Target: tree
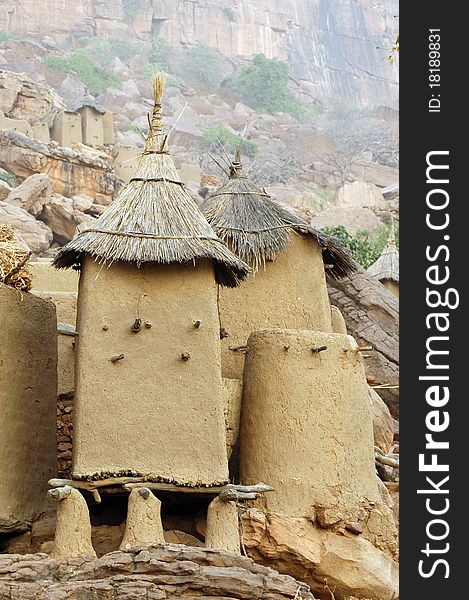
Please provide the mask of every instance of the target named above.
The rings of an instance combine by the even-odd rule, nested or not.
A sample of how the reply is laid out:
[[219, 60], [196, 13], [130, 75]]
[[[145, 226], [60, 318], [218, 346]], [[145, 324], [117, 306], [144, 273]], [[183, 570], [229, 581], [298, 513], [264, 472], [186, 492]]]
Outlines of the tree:
[[277, 112], [286, 112], [298, 117], [302, 116], [307, 113], [307, 109], [295, 100], [288, 86], [288, 65], [277, 58], [269, 59], [264, 54], [257, 54], [249, 65], [240, 68], [228, 79], [227, 86], [233, 94], [237, 96], [249, 106], [272, 113]]

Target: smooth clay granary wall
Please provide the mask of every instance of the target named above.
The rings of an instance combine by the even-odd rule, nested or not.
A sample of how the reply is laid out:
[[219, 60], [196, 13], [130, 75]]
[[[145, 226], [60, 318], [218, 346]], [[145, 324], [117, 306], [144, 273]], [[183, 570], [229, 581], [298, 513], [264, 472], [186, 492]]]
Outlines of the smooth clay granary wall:
[[138, 268], [134, 265], [118, 262], [107, 268], [86, 257], [80, 279], [77, 326], [80, 333], [76, 347], [77, 359], [73, 474], [79, 477], [128, 472], [144, 474], [153, 473], [157, 478], [183, 484], [193, 483], [214, 484], [226, 481], [228, 477], [224, 415], [224, 392], [221, 379], [219, 325], [217, 310], [217, 292], [212, 263], [200, 260], [197, 265], [168, 265], [146, 264]]
[[257, 329], [268, 328], [276, 328], [307, 329], [326, 332], [332, 332], [331, 311], [327, 290], [321, 247], [312, 236], [307, 236], [291, 231], [291, 241], [284, 251], [277, 254], [275, 260], [267, 263], [247, 279], [239, 288], [233, 289], [220, 288], [219, 297], [220, 320], [222, 329], [222, 365], [223, 377], [234, 379], [243, 379], [244, 357], [243, 351], [229, 349], [246, 343], [251, 333]]
[[0, 283], [0, 436], [0, 533], [15, 531], [23, 522], [28, 523], [40, 514], [51, 510], [47, 495], [47, 481], [57, 474], [56, 435], [57, 355], [57, 325], [55, 308], [52, 303]]
[[269, 512], [278, 512], [294, 517], [313, 516], [318, 509], [334, 509], [347, 516], [357, 513], [361, 500], [378, 501], [379, 495], [374, 463], [373, 428], [363, 362], [356, 343], [350, 336], [302, 330], [258, 330], [250, 336], [246, 360], [240, 440], [240, 476], [245, 485], [264, 480], [276, 489], [265, 498]]

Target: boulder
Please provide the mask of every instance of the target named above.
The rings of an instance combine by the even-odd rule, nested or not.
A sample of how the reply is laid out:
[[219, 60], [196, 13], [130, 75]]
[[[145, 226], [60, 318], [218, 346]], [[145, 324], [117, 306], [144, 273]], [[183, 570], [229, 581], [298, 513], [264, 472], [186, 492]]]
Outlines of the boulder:
[[26, 211], [34, 216], [38, 216], [42, 211], [45, 205], [49, 202], [52, 193], [53, 183], [47, 174], [43, 173], [37, 173], [29, 177], [18, 186], [11, 191], [5, 201]]
[[343, 225], [350, 235], [354, 235], [359, 231], [363, 230], [368, 231], [374, 231], [379, 229], [383, 225], [379, 219], [370, 208], [355, 206], [331, 206], [313, 218], [311, 224], [316, 228], [320, 229], [326, 227], [334, 227], [338, 225]]
[[248, 558], [214, 550], [170, 544], [142, 545], [125, 552], [117, 551], [97, 559], [87, 558], [70, 558], [58, 562], [46, 554], [30, 554], [26, 556], [0, 554], [0, 600], [15, 598], [26, 600], [37, 598], [80, 600], [107, 600], [111, 598], [122, 600], [172, 599], [187, 600], [210, 598], [248, 600], [261, 597], [270, 600], [315, 600], [306, 584], [255, 563]]
[[375, 184], [359, 181], [345, 183], [338, 191], [336, 199], [337, 206], [350, 207], [359, 207], [378, 208], [382, 209], [386, 208], [386, 203], [381, 192]]
[[129, 99], [128, 95], [124, 91], [114, 88], [108, 88], [105, 93], [98, 96], [96, 100], [97, 104], [104, 106], [108, 109], [112, 110], [119, 109], [115, 112], [117, 112], [125, 106]]
[[83, 99], [86, 93], [86, 87], [75, 73], [69, 72], [59, 88], [60, 95], [62, 96], [66, 104], [67, 109], [74, 112], [82, 105]]
[[373, 349], [370, 353], [370, 357], [366, 361], [367, 374], [374, 384], [389, 385], [390, 387], [377, 389], [378, 393], [386, 403], [393, 417], [399, 418], [399, 303], [395, 296], [377, 280], [360, 268], [356, 273], [339, 281], [335, 280], [328, 280], [329, 295], [332, 303], [338, 307], [344, 317], [349, 334], [355, 337], [358, 343], [365, 346], [371, 345]]
[[178, 530], [169, 530], [164, 532], [164, 536], [166, 543], [177, 544], [182, 544], [187, 546], [198, 547], [204, 547], [204, 543], [194, 536], [185, 532]]
[[65, 108], [65, 104], [62, 98], [58, 95], [56, 91], [49, 87], [26, 78], [23, 74], [17, 74], [10, 71], [0, 71], [0, 110], [4, 112], [7, 117], [14, 119], [27, 119], [30, 123], [41, 122], [51, 125], [56, 114]]
[[356, 163], [353, 167], [353, 173], [357, 179], [371, 183], [380, 187], [385, 187], [392, 184], [399, 179], [399, 171], [395, 168], [372, 162], [365, 161], [360, 163]]
[[1, 201], [5, 200], [12, 190], [13, 188], [9, 186], [6, 182], [1, 179], [0, 180], [0, 199]]
[[72, 197], [72, 202], [73, 208], [79, 211], [84, 212], [90, 210], [94, 203], [94, 201], [92, 197], [81, 195], [77, 195]]
[[121, 87], [122, 87], [122, 90], [128, 97], [133, 98], [140, 98], [140, 92], [138, 87], [136, 83], [133, 79], [129, 79], [129, 80], [123, 83]]
[[373, 419], [374, 441], [375, 445], [379, 447], [383, 452], [388, 453], [391, 449], [394, 439], [394, 420], [387, 405], [373, 388], [368, 387], [369, 398], [371, 406]]
[[48, 249], [52, 242], [53, 236], [51, 229], [45, 224], [37, 220], [27, 212], [16, 206], [0, 201], [0, 223], [12, 225], [15, 231], [19, 233], [23, 241], [27, 244], [33, 255], [38, 255]]
[[351, 596], [362, 599], [391, 600], [399, 597], [398, 588], [398, 565], [391, 556], [376, 548], [372, 543], [356, 533], [345, 531], [343, 535], [319, 528], [304, 518], [292, 518], [277, 514], [265, 514], [255, 509], [249, 509], [243, 513], [243, 531], [244, 545], [249, 556], [258, 562], [300, 579], [310, 586], [315, 598], [323, 600], [330, 600], [331, 596], [329, 589], [333, 591], [335, 600], [348, 600]]
[[81, 225], [80, 230], [86, 229], [94, 224], [95, 218], [76, 209], [72, 200], [64, 197], [58, 194], [52, 194], [50, 201], [44, 208], [40, 218], [51, 228], [55, 238], [59, 243], [63, 244], [73, 239], [77, 231], [77, 227]]
[[274, 186], [270, 186], [265, 188], [266, 192], [274, 198], [281, 203], [293, 205], [297, 205], [302, 196], [302, 192], [297, 188], [293, 186], [283, 185], [279, 185]]

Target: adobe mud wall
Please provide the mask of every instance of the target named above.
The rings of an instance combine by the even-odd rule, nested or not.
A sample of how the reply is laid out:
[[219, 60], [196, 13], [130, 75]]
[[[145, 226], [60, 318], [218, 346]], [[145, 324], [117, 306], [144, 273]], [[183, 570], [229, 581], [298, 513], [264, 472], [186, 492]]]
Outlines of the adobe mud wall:
[[287, 247], [286, 251], [278, 254], [275, 261], [266, 263], [265, 270], [259, 270], [255, 275], [251, 276], [237, 289], [219, 288], [219, 306], [221, 327], [229, 336], [222, 339], [222, 369], [223, 377], [234, 379], [243, 379], [244, 352], [229, 349], [246, 343], [251, 332], [257, 329], [270, 328], [308, 329], [327, 332], [332, 332], [331, 310], [328, 296], [321, 248], [313, 238], [292, 234], [292, 241]]
[[50, 510], [51, 506], [47, 498], [47, 481], [57, 474], [56, 443], [57, 349], [56, 314], [54, 305], [26, 292], [22, 293], [0, 283], [0, 313], [1, 317], [0, 338], [0, 401], [0, 474], [0, 532], [5, 531], [16, 521], [29, 521], [42, 512]]
[[[86, 258], [80, 280], [77, 325], [75, 406], [73, 472], [75, 476], [94, 476], [103, 473], [151, 473], [159, 478], [183, 484], [225, 482], [228, 476], [224, 414], [225, 401], [221, 375], [219, 327], [217, 308], [217, 291], [212, 264], [202, 261], [195, 267], [191, 265], [152, 265], [139, 268], [123, 263], [115, 263], [108, 269]], [[195, 326], [195, 321], [201, 321], [200, 327]]]
[[240, 476], [243, 484], [252, 484], [261, 481], [273, 486], [275, 491], [265, 495], [265, 506], [269, 512], [278, 512], [292, 517], [315, 516], [318, 511], [333, 509], [344, 514], [356, 513], [362, 500], [378, 502], [379, 496], [374, 461], [373, 426], [363, 361], [351, 336], [305, 331], [275, 329], [254, 332], [249, 339], [246, 360], [240, 439]]

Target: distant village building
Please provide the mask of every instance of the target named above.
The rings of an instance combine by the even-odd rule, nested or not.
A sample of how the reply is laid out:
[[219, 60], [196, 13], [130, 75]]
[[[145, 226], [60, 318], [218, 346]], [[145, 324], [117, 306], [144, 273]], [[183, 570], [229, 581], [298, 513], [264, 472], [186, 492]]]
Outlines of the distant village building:
[[326, 332], [332, 332], [331, 309], [327, 291], [324, 261], [331, 277], [339, 277], [353, 271], [355, 266], [352, 260], [332, 238], [310, 227], [308, 223], [274, 200], [244, 174], [239, 153], [231, 167], [229, 181], [202, 203], [201, 210], [220, 238], [228, 244], [233, 251], [253, 268], [253, 273], [239, 290], [220, 290], [219, 305], [222, 334], [222, 364], [224, 377], [238, 379], [243, 378], [244, 354], [240, 350], [254, 330], [268, 328], [307, 329]]
[[62, 111], [56, 115], [51, 131], [51, 138], [61, 146], [68, 147], [70, 148], [77, 144], [82, 144], [83, 142], [81, 117], [78, 113], [67, 111]]
[[110, 476], [141, 475], [153, 481], [170, 482], [180, 486], [225, 484], [228, 480], [225, 422], [225, 402], [220, 363], [220, 339], [217, 284], [234, 287], [248, 274], [249, 268], [219, 240], [180, 181], [167, 147], [167, 136], [162, 120], [161, 98], [163, 85], [161, 76], [155, 80], [155, 105], [147, 141], [135, 175], [102, 214], [92, 228], [80, 234], [57, 253], [55, 267], [80, 267], [77, 325], [73, 465], [73, 479], [103, 479]]
[[77, 112], [80, 114], [82, 127], [82, 139], [84, 144], [94, 146], [104, 146], [104, 116], [106, 112], [104, 109], [97, 105], [94, 98], [90, 95], [86, 95], [82, 103]]
[[114, 122], [113, 113], [109, 112], [105, 112], [102, 118], [103, 120], [103, 145], [108, 146], [114, 145], [115, 141], [114, 130]]
[[368, 268], [368, 272], [375, 277], [395, 296], [399, 299], [399, 252], [396, 245], [394, 227], [393, 227], [389, 238], [386, 245], [378, 259]]
[[6, 129], [19, 132], [29, 136], [29, 137], [33, 137], [33, 129], [29, 122], [25, 120], [19, 119], [13, 119], [8, 117], [0, 110], [0, 129]]

